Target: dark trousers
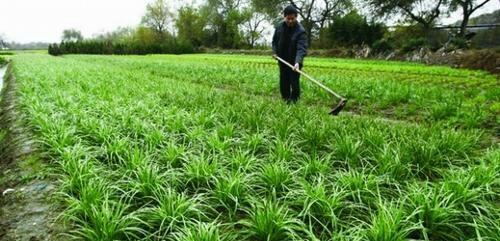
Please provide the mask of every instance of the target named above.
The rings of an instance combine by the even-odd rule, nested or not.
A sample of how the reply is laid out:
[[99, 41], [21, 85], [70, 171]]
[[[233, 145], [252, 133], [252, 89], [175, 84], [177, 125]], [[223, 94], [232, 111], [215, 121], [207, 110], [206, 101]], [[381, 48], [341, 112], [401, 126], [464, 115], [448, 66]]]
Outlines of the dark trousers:
[[[281, 63], [279, 64], [280, 72], [280, 90], [282, 98], [289, 103], [293, 103], [297, 102], [300, 97], [300, 74], [294, 71], [289, 67]], [[302, 65], [300, 67], [302, 70]]]

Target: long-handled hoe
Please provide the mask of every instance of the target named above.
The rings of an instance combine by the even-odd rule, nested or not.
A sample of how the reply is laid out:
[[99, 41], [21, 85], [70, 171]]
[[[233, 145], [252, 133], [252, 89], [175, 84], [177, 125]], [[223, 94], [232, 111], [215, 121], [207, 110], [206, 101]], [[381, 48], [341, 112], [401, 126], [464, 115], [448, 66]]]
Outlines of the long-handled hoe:
[[[345, 106], [347, 102], [347, 99], [340, 95], [335, 92], [310, 76], [302, 71], [298, 69], [296, 71], [302, 75], [308, 78], [308, 79], [328, 92], [338, 99], [340, 99], [339, 103], [334, 103], [334, 107], [331, 110], [329, 114], [334, 115], [338, 115], [342, 110]], [[275, 58], [284, 64], [293, 69], [294, 67], [289, 63], [281, 58], [277, 56], [275, 56]]]

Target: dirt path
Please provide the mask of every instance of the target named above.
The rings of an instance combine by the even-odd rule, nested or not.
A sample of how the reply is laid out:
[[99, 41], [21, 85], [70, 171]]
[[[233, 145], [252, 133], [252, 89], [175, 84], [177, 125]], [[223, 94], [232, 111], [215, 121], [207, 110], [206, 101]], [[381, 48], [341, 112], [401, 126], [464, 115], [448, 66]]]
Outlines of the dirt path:
[[51, 200], [56, 189], [55, 182], [49, 179], [48, 168], [34, 154], [35, 146], [27, 131], [23, 129], [16, 106], [15, 89], [15, 79], [6, 73], [7, 68], [0, 68], [0, 78], [2, 85], [2, 92], [0, 103], [0, 241], [14, 240], [25, 241], [60, 240], [61, 225], [57, 225], [55, 221], [58, 213], [54, 200]]
[[57, 225], [55, 225], [55, 212], [54, 207], [50, 205], [50, 197], [56, 187], [50, 182], [46, 180], [35, 180], [25, 183], [20, 180], [10, 179], [8, 177], [19, 176], [19, 169], [15, 168], [8, 168], [8, 170], [2, 172], [2, 176], [8, 179], [2, 183], [0, 189], [2, 196], [0, 202], [1, 207], [0, 212], [0, 240], [40, 241], [45, 240], [57, 240]]

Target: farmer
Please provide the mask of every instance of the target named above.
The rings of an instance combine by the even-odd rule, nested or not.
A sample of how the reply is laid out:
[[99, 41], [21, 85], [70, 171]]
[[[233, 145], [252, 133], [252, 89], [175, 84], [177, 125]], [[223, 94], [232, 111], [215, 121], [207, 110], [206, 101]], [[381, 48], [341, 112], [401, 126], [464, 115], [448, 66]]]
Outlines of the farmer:
[[302, 25], [297, 21], [298, 11], [294, 6], [290, 5], [284, 9], [284, 21], [278, 24], [276, 27], [272, 42], [273, 57], [276, 58], [278, 56], [294, 66], [293, 69], [280, 62], [279, 64], [280, 74], [280, 91], [283, 99], [288, 103], [293, 103], [297, 102], [300, 96], [300, 81], [299, 83], [300, 74], [296, 70], [302, 69], [304, 57], [306, 57], [308, 44], [306, 33]]

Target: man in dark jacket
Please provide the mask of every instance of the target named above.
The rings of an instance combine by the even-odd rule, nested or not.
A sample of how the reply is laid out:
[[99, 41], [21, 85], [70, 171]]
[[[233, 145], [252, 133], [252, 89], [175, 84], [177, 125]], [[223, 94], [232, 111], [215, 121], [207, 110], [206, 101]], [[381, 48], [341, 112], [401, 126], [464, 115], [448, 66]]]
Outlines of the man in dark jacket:
[[285, 20], [277, 25], [275, 31], [272, 42], [273, 56], [274, 57], [278, 56], [294, 66], [293, 70], [281, 62], [279, 63], [280, 75], [280, 91], [283, 99], [289, 103], [294, 103], [300, 98], [300, 74], [295, 70], [302, 69], [304, 57], [306, 56], [308, 43], [306, 33], [302, 25], [297, 20], [298, 11], [294, 6], [290, 5], [284, 9]]

